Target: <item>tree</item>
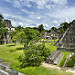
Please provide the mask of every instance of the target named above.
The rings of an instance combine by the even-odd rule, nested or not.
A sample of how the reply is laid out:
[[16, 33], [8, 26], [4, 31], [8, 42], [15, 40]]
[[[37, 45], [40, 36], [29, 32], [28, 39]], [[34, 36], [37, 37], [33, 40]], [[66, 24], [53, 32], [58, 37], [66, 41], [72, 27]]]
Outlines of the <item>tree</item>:
[[64, 29], [65, 32], [68, 27], [69, 27], [69, 23], [65, 22], [63, 23], [61, 23], [60, 26], [61, 29]]
[[35, 29], [26, 28], [22, 30], [17, 32], [15, 36], [13, 37], [13, 41], [16, 42], [17, 41], [22, 44], [25, 45], [23, 46], [27, 48], [29, 44], [32, 45], [33, 45], [33, 41], [35, 43], [36, 42], [40, 39], [40, 35], [39, 31], [33, 30]]
[[39, 32], [42, 32], [44, 29], [44, 27], [42, 23], [41, 26], [40, 24], [38, 28]]
[[18, 31], [14, 31], [10, 32], [10, 37], [13, 38], [16, 34]]
[[19, 27], [18, 25], [15, 29], [18, 31], [22, 31], [20, 30], [24, 28], [23, 27], [19, 25]]
[[0, 20], [1, 22], [4, 18], [2, 14], [0, 14]]
[[14, 42], [18, 41], [19, 43], [24, 44], [26, 39], [26, 35], [25, 35], [24, 31], [20, 31], [22, 32], [17, 32], [15, 36], [13, 37], [12, 41]]
[[50, 28], [53, 29], [55, 31], [58, 29], [55, 27]]

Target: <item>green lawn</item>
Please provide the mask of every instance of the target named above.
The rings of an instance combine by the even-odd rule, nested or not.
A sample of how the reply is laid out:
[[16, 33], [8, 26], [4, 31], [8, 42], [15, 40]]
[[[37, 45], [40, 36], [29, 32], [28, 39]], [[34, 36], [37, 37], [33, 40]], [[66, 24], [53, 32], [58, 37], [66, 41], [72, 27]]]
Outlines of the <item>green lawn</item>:
[[50, 43], [45, 43], [45, 45], [49, 50], [50, 48], [51, 54], [52, 52], [57, 50], [57, 46], [50, 45], [52, 44]]
[[[0, 45], [0, 58], [2, 58], [5, 62], [9, 62], [10, 63], [12, 68], [18, 71], [26, 74], [27, 75], [73, 75], [71, 73], [67, 73], [61, 70], [53, 69], [48, 69], [41, 66], [37, 67], [30, 67], [20, 68], [20, 64], [21, 64], [18, 59], [18, 58], [22, 53], [23, 55], [23, 50], [24, 52], [23, 47], [23, 46], [19, 44], [18, 43], [15, 47], [15, 44], [8, 44], [6, 45]], [[56, 50], [58, 48], [51, 45], [48, 43], [46, 43], [46, 47], [50, 49], [51, 51], [52, 52]]]
[[47, 39], [42, 39], [40, 40], [51, 41], [56, 41], [56, 42], [60, 39], [53, 40], [52, 38], [51, 40]]

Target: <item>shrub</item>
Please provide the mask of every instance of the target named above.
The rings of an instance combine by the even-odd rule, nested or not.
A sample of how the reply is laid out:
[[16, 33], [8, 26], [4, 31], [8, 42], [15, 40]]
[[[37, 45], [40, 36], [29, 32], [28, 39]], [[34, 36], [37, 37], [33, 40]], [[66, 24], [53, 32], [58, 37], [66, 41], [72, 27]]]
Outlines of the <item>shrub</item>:
[[36, 45], [38, 46], [34, 45], [36, 46], [32, 46], [27, 49], [29, 50], [25, 50], [24, 54], [23, 55], [19, 57], [21, 62], [22, 62], [21, 67], [30, 66], [39, 66], [41, 62], [45, 60], [48, 55], [49, 57], [50, 51], [50, 50], [44, 47], [46, 46], [42, 45]]

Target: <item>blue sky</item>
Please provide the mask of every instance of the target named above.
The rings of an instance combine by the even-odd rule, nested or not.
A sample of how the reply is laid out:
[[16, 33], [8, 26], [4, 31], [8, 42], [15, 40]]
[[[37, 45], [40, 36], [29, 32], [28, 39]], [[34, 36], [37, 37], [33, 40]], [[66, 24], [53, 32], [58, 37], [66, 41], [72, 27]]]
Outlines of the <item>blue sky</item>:
[[28, 26], [33, 27], [37, 26], [35, 27], [37, 27], [41, 24], [43, 24], [45, 29], [49, 29], [54, 26], [55, 27], [59, 27], [60, 23], [64, 22], [66, 22], [64, 21], [69, 22], [75, 19], [75, 0], [0, 0], [0, 13], [5, 17], [3, 18], [11, 20], [13, 26], [17, 26], [20, 25], [24, 27], [30, 27]]

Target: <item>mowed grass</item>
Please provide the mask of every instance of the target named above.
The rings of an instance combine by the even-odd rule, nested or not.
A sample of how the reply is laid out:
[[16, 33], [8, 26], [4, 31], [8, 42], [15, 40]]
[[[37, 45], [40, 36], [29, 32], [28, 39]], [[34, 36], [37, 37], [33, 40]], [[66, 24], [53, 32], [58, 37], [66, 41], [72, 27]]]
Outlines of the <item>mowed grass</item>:
[[45, 43], [46, 48], [50, 49], [51, 54], [52, 52], [57, 50], [57, 46], [50, 45], [52, 44], [50, 43]]
[[[16, 44], [8, 44], [6, 45], [0, 45], [0, 58], [2, 58], [5, 62], [9, 62], [11, 65], [10, 66], [14, 69], [18, 71], [26, 74], [27, 75], [73, 75], [71, 73], [67, 73], [64, 71], [55, 69], [51, 69], [45, 68], [41, 66], [37, 67], [30, 67], [20, 68], [21, 62], [20, 63], [18, 59], [21, 54], [23, 54], [24, 50], [23, 51], [23, 46], [19, 44], [14, 45]], [[46, 42], [46, 47], [50, 49], [51, 51], [52, 52], [56, 50], [58, 48], [53, 46], [52, 47], [49, 43], [47, 44]]]

